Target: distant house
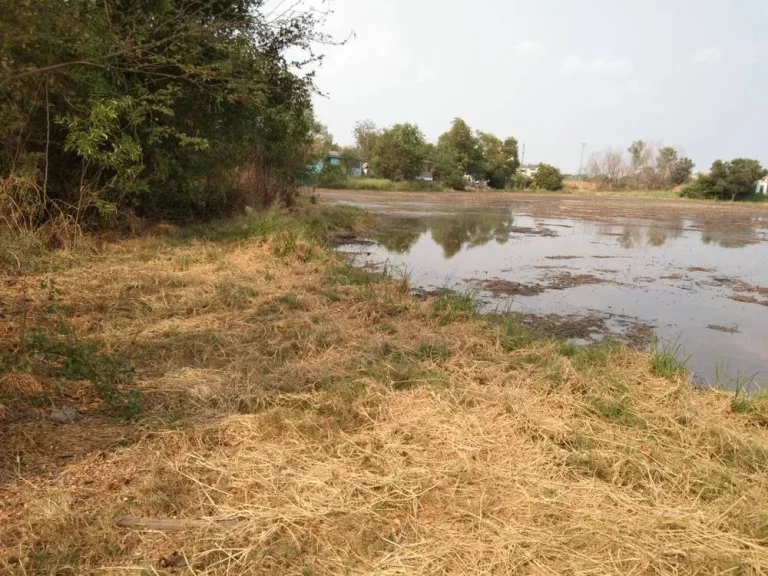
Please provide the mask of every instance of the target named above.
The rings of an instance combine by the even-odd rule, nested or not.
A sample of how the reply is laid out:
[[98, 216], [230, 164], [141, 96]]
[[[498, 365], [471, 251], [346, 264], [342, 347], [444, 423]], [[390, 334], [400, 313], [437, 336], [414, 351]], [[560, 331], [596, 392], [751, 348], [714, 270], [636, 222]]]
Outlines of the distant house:
[[528, 177], [532, 178], [539, 168], [539, 164], [527, 164], [519, 167], [517, 172], [523, 174]]
[[416, 178], [417, 181], [432, 182], [434, 182], [434, 177], [432, 172], [430, 171], [424, 171], [418, 176]]
[[756, 188], [756, 194], [768, 195], [768, 175], [762, 179], [763, 180], [758, 181]]
[[341, 166], [342, 162], [340, 153], [336, 151], [331, 151], [323, 158], [318, 160], [315, 165], [309, 168], [316, 173], [319, 173], [323, 171], [324, 167], [329, 166]]
[[358, 159], [351, 162], [351, 163], [348, 167], [350, 176], [357, 178], [363, 177], [368, 175], [368, 162], [363, 159]]

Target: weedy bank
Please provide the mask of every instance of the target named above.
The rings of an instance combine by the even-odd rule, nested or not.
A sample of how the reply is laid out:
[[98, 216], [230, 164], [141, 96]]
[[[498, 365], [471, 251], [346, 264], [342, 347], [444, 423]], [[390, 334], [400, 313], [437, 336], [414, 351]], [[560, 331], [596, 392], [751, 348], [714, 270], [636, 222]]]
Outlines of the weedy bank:
[[12, 574], [220, 574], [621, 573], [763, 573], [768, 566], [768, 411], [763, 397], [693, 389], [673, 359], [610, 346], [580, 348], [534, 336], [512, 320], [478, 318], [472, 295], [449, 293], [422, 301], [412, 298], [406, 281], [358, 270], [327, 248], [334, 235], [360, 225], [361, 213], [310, 205], [292, 214], [274, 212], [93, 247], [73, 254], [39, 255], [32, 267], [21, 257], [0, 276], [0, 396], [3, 440], [0, 455], [0, 572]]

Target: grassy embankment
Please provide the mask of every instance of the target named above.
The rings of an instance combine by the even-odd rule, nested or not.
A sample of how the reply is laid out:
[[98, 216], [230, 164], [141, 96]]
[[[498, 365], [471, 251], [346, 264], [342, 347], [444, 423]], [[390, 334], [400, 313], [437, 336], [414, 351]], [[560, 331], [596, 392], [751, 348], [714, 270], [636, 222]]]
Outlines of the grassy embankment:
[[[2, 446], [0, 457], [0, 572], [11, 574], [173, 574], [606, 573], [762, 573], [768, 566], [768, 415], [763, 399], [690, 389], [684, 371], [667, 354], [646, 355], [623, 348], [578, 348], [534, 337], [513, 322], [492, 323], [475, 315], [473, 297], [450, 294], [420, 302], [411, 298], [406, 282], [353, 269], [325, 247], [336, 229], [352, 227], [360, 214], [314, 205], [293, 216], [274, 213], [122, 242], [75, 254], [22, 259], [0, 277]], [[47, 415], [67, 405], [80, 410], [77, 420], [57, 424]]]
[[439, 183], [435, 182], [413, 181], [403, 181], [397, 182], [386, 179], [368, 178], [348, 178], [341, 183], [324, 187], [331, 189], [368, 191], [385, 191], [408, 192], [442, 192], [444, 189]]

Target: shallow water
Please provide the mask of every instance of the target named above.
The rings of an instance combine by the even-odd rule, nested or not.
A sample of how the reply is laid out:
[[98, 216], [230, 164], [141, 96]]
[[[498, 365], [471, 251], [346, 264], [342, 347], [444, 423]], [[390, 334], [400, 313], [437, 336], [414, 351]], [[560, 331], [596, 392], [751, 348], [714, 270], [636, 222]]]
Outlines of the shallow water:
[[678, 206], [614, 202], [585, 205], [583, 201], [559, 198], [512, 200], [457, 201], [457, 197], [357, 194], [323, 194], [328, 201], [360, 205], [380, 215], [380, 227], [370, 236], [377, 244], [366, 246], [352, 245], [343, 247], [360, 265], [385, 264], [408, 271], [413, 286], [426, 290], [449, 288], [480, 290], [486, 310], [509, 310], [522, 314], [532, 324], [565, 325], [560, 333], [579, 342], [625, 336], [638, 345], [652, 330], [662, 342], [678, 342], [680, 358], [689, 358], [688, 367], [700, 383], [735, 386], [734, 378], [748, 379], [758, 386], [768, 381], [768, 212], [732, 210], [723, 214]]

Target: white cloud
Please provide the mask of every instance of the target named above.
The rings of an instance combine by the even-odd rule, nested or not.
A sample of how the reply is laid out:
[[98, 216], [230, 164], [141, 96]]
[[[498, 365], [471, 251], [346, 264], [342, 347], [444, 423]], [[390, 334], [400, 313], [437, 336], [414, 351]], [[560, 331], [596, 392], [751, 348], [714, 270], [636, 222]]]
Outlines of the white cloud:
[[543, 47], [540, 43], [529, 40], [521, 42], [514, 46], [513, 51], [516, 55], [521, 56], [526, 56], [530, 57], [537, 56], [543, 51]]
[[585, 61], [581, 57], [574, 55], [570, 55], [564, 59], [560, 69], [563, 74], [574, 76], [581, 75], [617, 79], [623, 79], [629, 77], [634, 70], [634, 65], [631, 60], [624, 58], [609, 59], [603, 58], [599, 58], [589, 61]]
[[694, 62], [699, 63], [715, 63], [723, 61], [723, 54], [721, 50], [717, 46], [713, 46], [694, 54], [693, 58]]

